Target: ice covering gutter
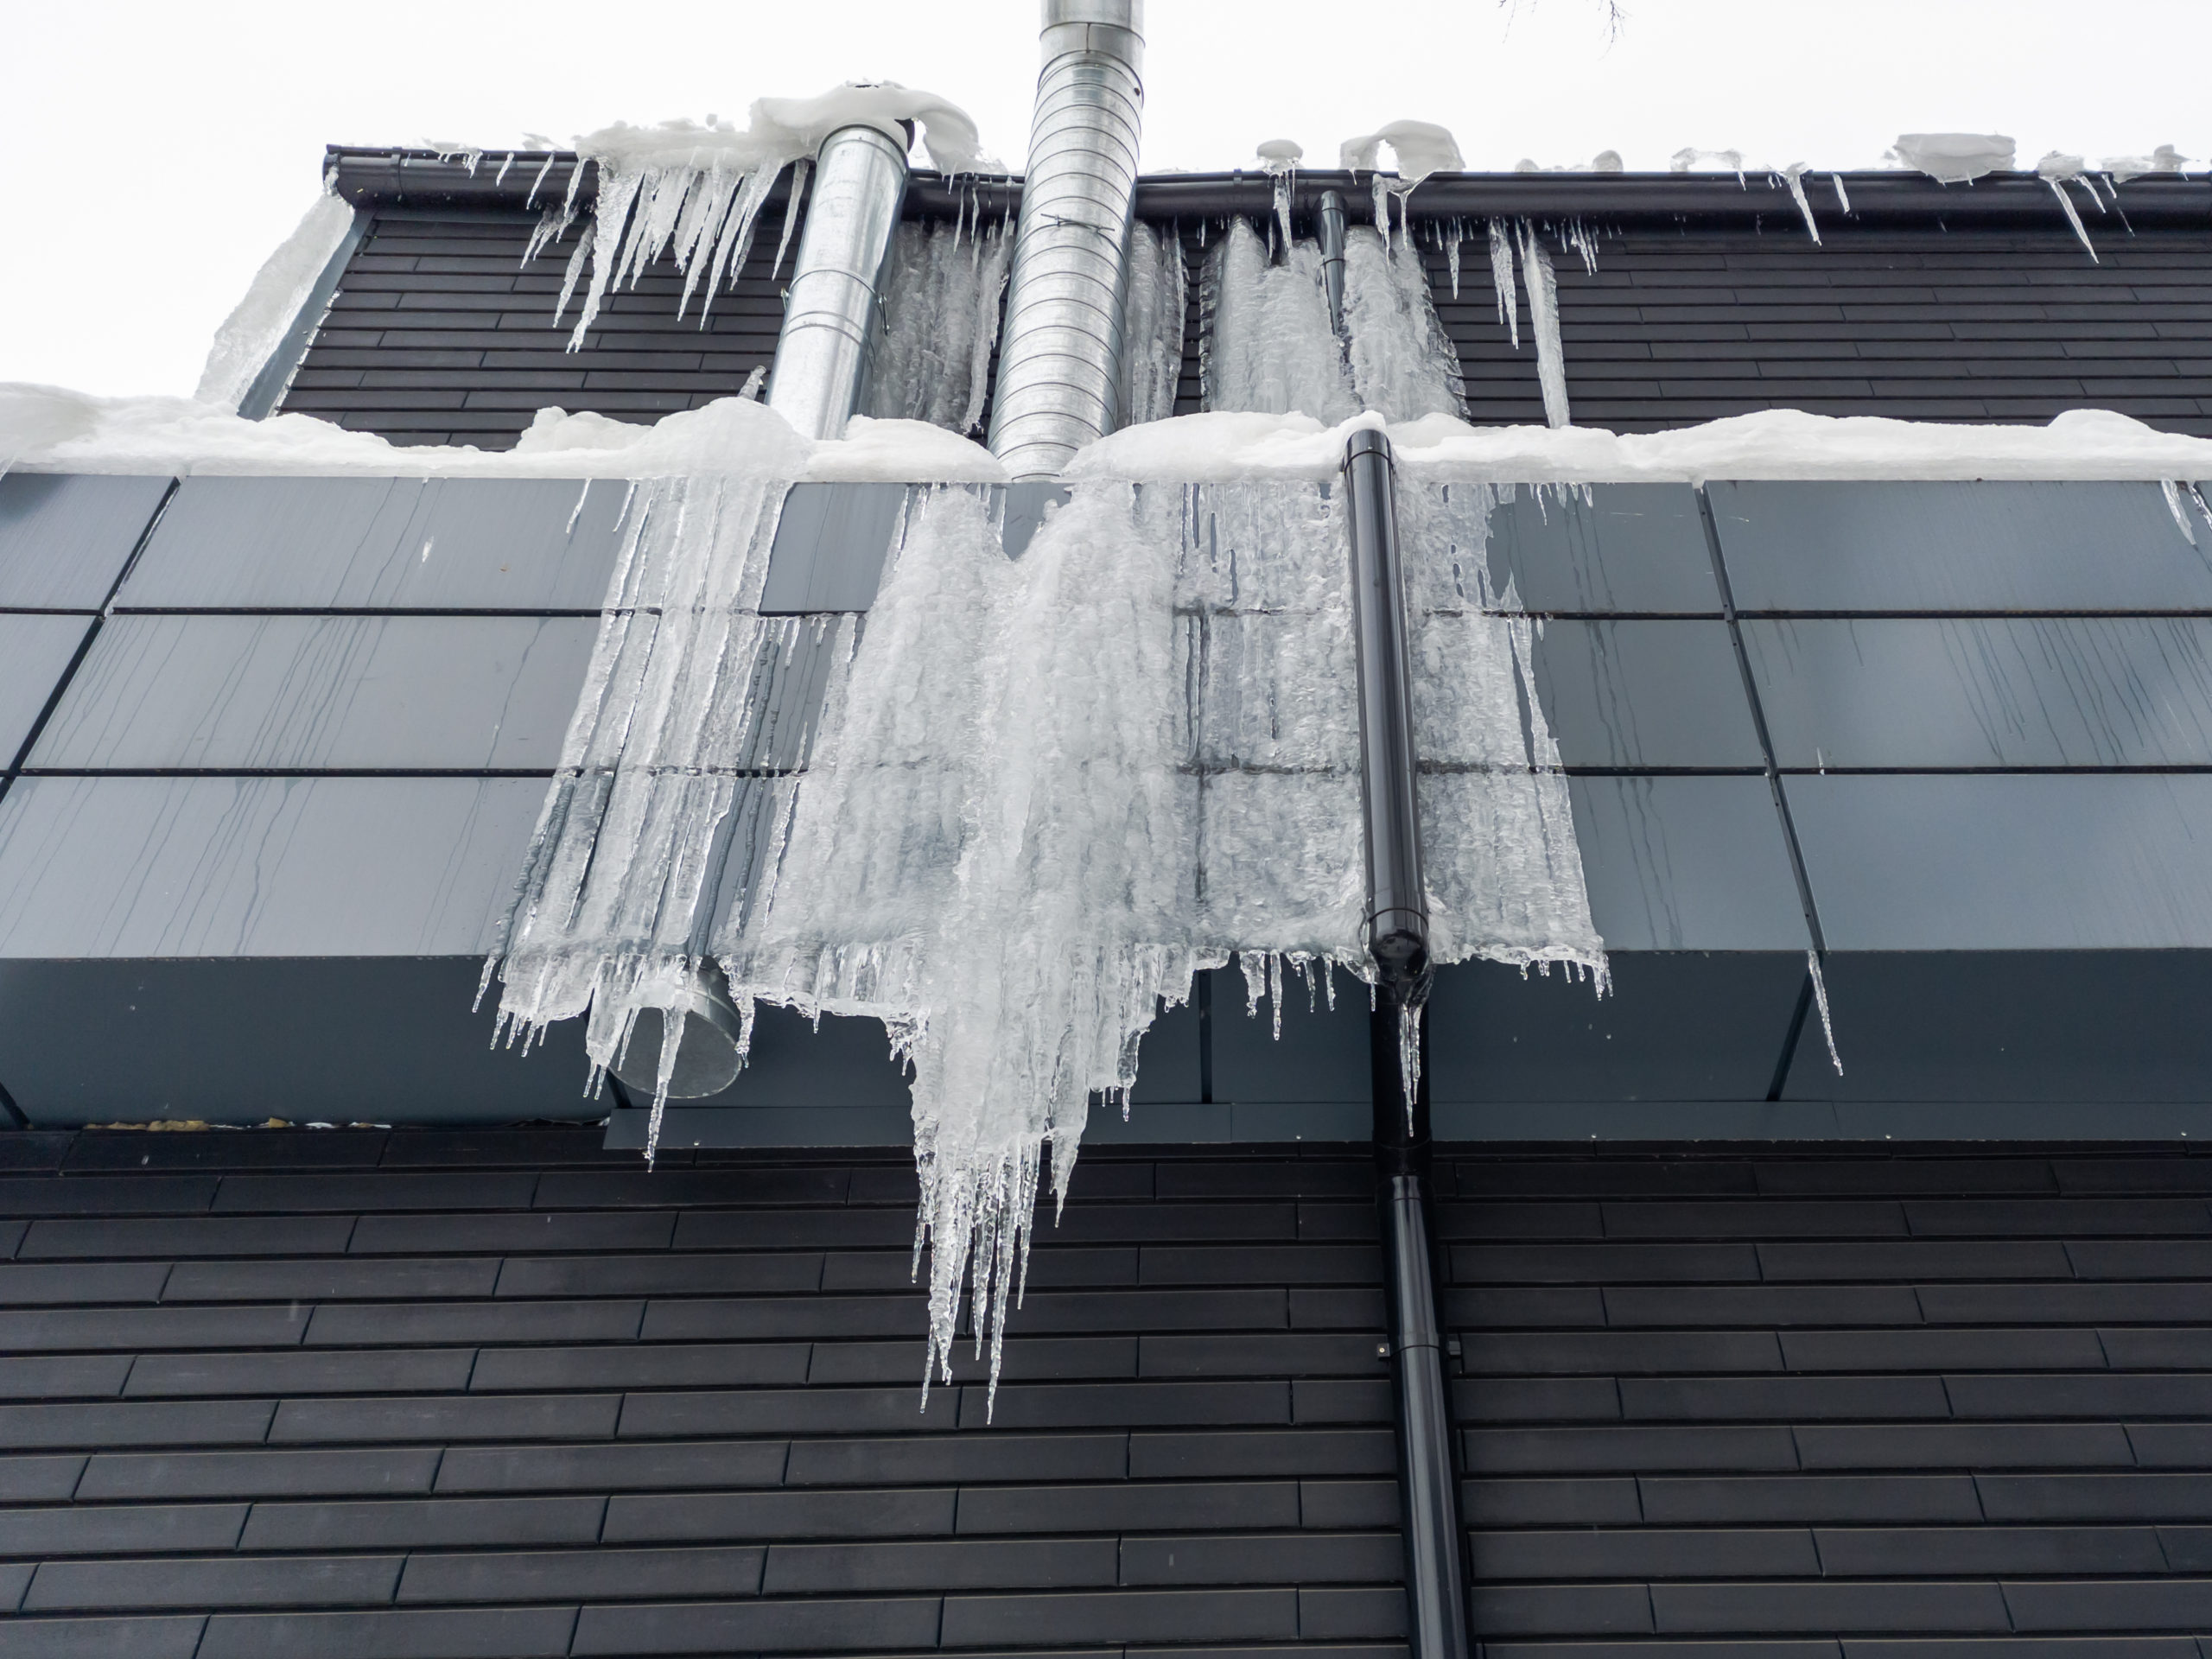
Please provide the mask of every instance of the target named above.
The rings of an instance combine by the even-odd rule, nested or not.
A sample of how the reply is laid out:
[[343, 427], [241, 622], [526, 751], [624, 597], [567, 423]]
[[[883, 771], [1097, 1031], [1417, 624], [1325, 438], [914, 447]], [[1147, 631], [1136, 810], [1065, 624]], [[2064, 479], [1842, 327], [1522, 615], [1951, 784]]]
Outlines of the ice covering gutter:
[[1142, 101], [1143, 0], [1044, 0], [1041, 57], [1026, 184], [1009, 283], [989, 443], [1016, 480], [1054, 477], [1078, 448], [1115, 429], [1119, 416], [1124, 273], [1136, 179]]
[[[1433, 174], [1408, 197], [1412, 216], [1671, 218], [1738, 222], [1798, 212], [1785, 176], [1753, 172], [1739, 185], [1732, 174]], [[565, 152], [518, 152], [510, 166], [505, 152], [488, 152], [474, 168], [423, 151], [333, 147], [327, 152], [337, 193], [357, 205], [517, 208], [562, 199], [575, 161]], [[1838, 173], [1850, 197], [1852, 221], [2050, 222], [2049, 185], [2034, 172], [1985, 175], [1969, 186], [1944, 186], [1916, 172], [1883, 169]], [[1135, 213], [1147, 220], [1270, 213], [1276, 181], [1262, 171], [1155, 175], [1135, 181]], [[2212, 219], [2212, 177], [2146, 175], [2114, 184], [2119, 207], [2134, 226], [2202, 226]], [[991, 215], [1018, 209], [1024, 191], [1018, 177], [956, 178], [917, 169], [909, 188], [906, 217], [951, 216], [963, 208]], [[1315, 213], [1325, 191], [1343, 192], [1352, 223], [1369, 220], [1367, 174], [1300, 168], [1292, 190], [1294, 212]], [[580, 203], [594, 200], [595, 181], [588, 175], [577, 192]], [[1815, 181], [1831, 175], [1816, 168], [1802, 176]], [[767, 202], [781, 201], [781, 183]]]

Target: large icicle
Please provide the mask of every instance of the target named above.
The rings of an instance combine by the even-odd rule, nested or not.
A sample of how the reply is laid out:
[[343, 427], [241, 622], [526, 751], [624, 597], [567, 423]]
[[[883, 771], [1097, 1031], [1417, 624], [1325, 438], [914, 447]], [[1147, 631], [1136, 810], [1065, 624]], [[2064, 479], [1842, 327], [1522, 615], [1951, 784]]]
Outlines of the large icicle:
[[1435, 312], [1426, 269], [1409, 237], [1389, 245], [1369, 228], [1353, 227], [1346, 237], [1345, 318], [1349, 361], [1355, 395], [1363, 408], [1380, 411], [1391, 420], [1411, 420], [1433, 412], [1464, 417], [1465, 405], [1458, 390], [1459, 364], [1455, 351]]
[[1572, 424], [1565, 376], [1554, 269], [1533, 223], [1524, 219], [1518, 225], [1522, 273], [1528, 290], [1532, 326], [1537, 353], [1541, 391], [1548, 424], [1555, 428]]
[[1511, 232], [1504, 220], [1492, 219], [1488, 221], [1488, 242], [1494, 291], [1501, 324], [1509, 327], [1513, 346], [1519, 349], [1518, 323], [1519, 309]]
[[863, 411], [872, 416], [923, 420], [972, 436], [979, 434], [1001, 314], [1013, 239], [996, 224], [967, 233], [956, 223], [916, 221], [899, 226], [884, 302], [886, 329], [871, 365]]
[[1179, 231], [1173, 226], [1151, 226], [1140, 220], [1132, 226], [1124, 308], [1122, 408], [1118, 424], [1124, 427], [1173, 416], [1182, 367], [1187, 306], [1187, 281]]

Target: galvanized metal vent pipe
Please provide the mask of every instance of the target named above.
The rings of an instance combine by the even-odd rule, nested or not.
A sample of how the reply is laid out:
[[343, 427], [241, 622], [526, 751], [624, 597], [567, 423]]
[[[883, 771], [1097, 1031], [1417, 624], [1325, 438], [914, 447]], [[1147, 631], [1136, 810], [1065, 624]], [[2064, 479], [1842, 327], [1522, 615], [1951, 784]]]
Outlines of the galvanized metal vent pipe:
[[988, 445], [1018, 480], [1055, 477], [1077, 448], [1114, 429], [1118, 421], [1123, 287], [1136, 179], [1141, 112], [1143, 0], [1043, 0], [1040, 73], [1001, 343]]
[[[1408, 638], [1395, 506], [1392, 447], [1380, 430], [1353, 433], [1344, 461], [1362, 750], [1363, 821], [1368, 882], [1365, 922], [1380, 990], [1370, 1032], [1375, 1148], [1390, 1319], [1411, 1659], [1466, 1659], [1469, 1650], [1464, 1564], [1444, 1368], [1445, 1340], [1438, 1320], [1425, 1190], [1429, 1141], [1425, 1079], [1408, 1099], [1400, 1049], [1402, 1021], [1425, 1003], [1429, 982], [1428, 925], [1420, 851]], [[1331, 233], [1325, 204], [1323, 235]]]
[[870, 352], [880, 328], [880, 289], [902, 208], [908, 176], [906, 143], [873, 125], [856, 124], [833, 130], [820, 148], [766, 402], [806, 438], [833, 439], [841, 436], [864, 390]]

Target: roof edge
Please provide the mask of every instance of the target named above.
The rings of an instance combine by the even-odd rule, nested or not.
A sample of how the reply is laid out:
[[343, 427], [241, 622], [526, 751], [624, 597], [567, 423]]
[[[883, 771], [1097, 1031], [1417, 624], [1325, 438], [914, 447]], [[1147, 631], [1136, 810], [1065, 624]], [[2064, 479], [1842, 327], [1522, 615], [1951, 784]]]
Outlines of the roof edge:
[[[1781, 174], [1747, 172], [1739, 179], [1725, 174], [1433, 174], [1408, 193], [1408, 204], [1414, 216], [1721, 221], [1800, 219], [1800, 209]], [[331, 145], [326, 170], [335, 192], [358, 207], [520, 208], [558, 206], [574, 188], [580, 204], [596, 197], [591, 172], [576, 182], [577, 157], [569, 151], [484, 151], [475, 162], [420, 149], [371, 149]], [[1823, 225], [1901, 221], [2063, 223], [2049, 183], [2035, 173], [1993, 174], [1968, 185], [1944, 185], [1916, 172], [1872, 169], [1807, 177], [1813, 215]], [[1139, 177], [1136, 211], [1148, 220], [1268, 213], [1274, 200], [1275, 180], [1263, 172], [1243, 169], [1212, 173], [1156, 173]], [[2093, 230], [2147, 225], [2212, 228], [2212, 178], [2155, 174], [2119, 184], [2113, 208], [2101, 214], [2076, 205]], [[912, 175], [906, 208], [910, 218], [1018, 210], [1020, 175], [957, 175], [918, 168]], [[1351, 218], [1370, 221], [1371, 173], [1301, 169], [1291, 181], [1294, 213], [1312, 213], [1325, 190], [1342, 193]], [[1840, 178], [1851, 201], [1848, 214], [1834, 198], [1829, 177]], [[781, 201], [789, 182], [779, 179], [767, 201]]]

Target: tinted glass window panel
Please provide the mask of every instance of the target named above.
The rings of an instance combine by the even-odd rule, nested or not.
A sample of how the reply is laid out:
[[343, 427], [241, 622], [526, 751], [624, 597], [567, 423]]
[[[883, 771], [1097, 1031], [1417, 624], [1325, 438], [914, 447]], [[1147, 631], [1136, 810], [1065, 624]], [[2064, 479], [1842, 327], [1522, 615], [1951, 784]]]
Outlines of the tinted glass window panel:
[[0, 607], [92, 609], [103, 604], [171, 481], [166, 477], [94, 476], [11, 473], [0, 476]]
[[1799, 767], [1890, 767], [2093, 766], [2212, 764], [2212, 620], [2177, 618], [1746, 620], [1743, 633], [1780, 766]]
[[603, 602], [619, 545], [619, 524], [631, 486], [609, 480], [337, 479], [197, 477], [185, 480], [118, 601], [126, 607], [458, 608], [527, 611], [597, 609]]
[[1535, 677], [1544, 712], [1567, 766], [1694, 767], [1760, 767], [1764, 761], [1727, 629], [1720, 621], [1554, 620], [1545, 625], [1535, 645]]
[[1757, 777], [1572, 778], [1569, 786], [1592, 922], [1609, 950], [1804, 950], [1808, 942], [1803, 914], [1766, 780]]
[[596, 619], [118, 615], [104, 628], [33, 756], [35, 766], [76, 769], [553, 769], [599, 626]]
[[[1478, 551], [1485, 555], [1490, 590], [1501, 604], [1510, 594], [1517, 608], [1546, 612], [1713, 613], [1720, 608], [1696, 496], [1688, 485], [1598, 485], [1584, 489], [1525, 485], [1498, 486], [1510, 494], [1494, 505], [1485, 487], [1471, 484], [1437, 485], [1401, 482], [1398, 502], [1402, 537], [1409, 545], [1443, 550], [1443, 568], [1459, 563], [1468, 589], [1475, 586], [1471, 565]], [[1441, 602], [1415, 586], [1415, 602]]]
[[1987, 774], [1792, 777], [1784, 783], [1827, 944], [1843, 951], [2212, 948], [2212, 774]]
[[0, 956], [17, 957], [479, 956], [493, 944], [547, 786], [539, 779], [25, 778], [0, 803]]
[[0, 767], [11, 763], [67, 668], [92, 621], [85, 617], [0, 614]]
[[2212, 610], [2212, 528], [2190, 510], [2193, 546], [2155, 483], [1715, 482], [1708, 491], [1738, 609], [1815, 611]]

